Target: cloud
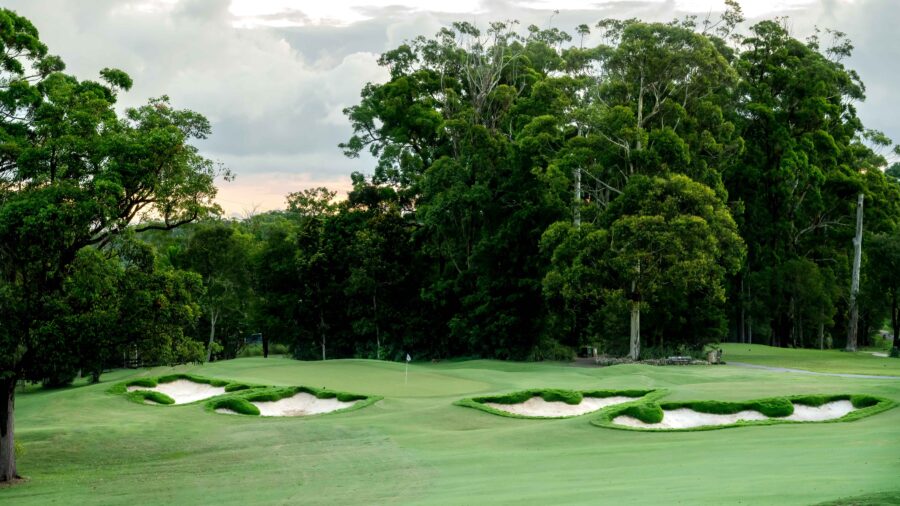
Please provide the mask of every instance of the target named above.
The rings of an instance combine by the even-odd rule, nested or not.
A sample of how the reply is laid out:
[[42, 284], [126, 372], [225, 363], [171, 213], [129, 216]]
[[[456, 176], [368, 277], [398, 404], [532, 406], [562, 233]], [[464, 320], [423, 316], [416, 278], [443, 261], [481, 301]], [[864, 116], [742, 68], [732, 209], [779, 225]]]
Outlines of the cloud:
[[[518, 19], [522, 25], [554, 26], [569, 31], [582, 22], [592, 25], [604, 17], [636, 17], [650, 21], [667, 21], [693, 10], [701, 16], [723, 4], [720, 0], [526, 0], [460, 0], [453, 2], [398, 0], [332, 0], [317, 3], [285, 0], [93, 0], [85, 3], [66, 0], [7, 0], [6, 6], [33, 20], [51, 51], [66, 60], [69, 71], [83, 79], [96, 78], [99, 68], [121, 67], [134, 78], [135, 87], [121, 98], [123, 107], [142, 104], [150, 97], [169, 94], [175, 106], [200, 111], [212, 121], [213, 135], [198, 145], [205, 154], [236, 171], [237, 180], [222, 186], [222, 205], [231, 213], [259, 204], [264, 209], [283, 207], [283, 195], [306, 187], [324, 185], [346, 190], [350, 171], [370, 172], [375, 164], [369, 157], [348, 161], [336, 146], [350, 137], [351, 129], [340, 110], [357, 102], [364, 83], [384, 81], [388, 73], [375, 63], [380, 53], [418, 35], [430, 36], [453, 21], [464, 20], [483, 26], [493, 20]], [[900, 124], [893, 99], [893, 89], [900, 80], [900, 45], [896, 44], [894, 30], [900, 17], [891, 0], [756, 0], [743, 2], [749, 16], [791, 13], [795, 37], [805, 37], [815, 25], [845, 30], [857, 47], [853, 57], [844, 64], [857, 69], [868, 87], [868, 101], [857, 106], [866, 125], [900, 140]]]

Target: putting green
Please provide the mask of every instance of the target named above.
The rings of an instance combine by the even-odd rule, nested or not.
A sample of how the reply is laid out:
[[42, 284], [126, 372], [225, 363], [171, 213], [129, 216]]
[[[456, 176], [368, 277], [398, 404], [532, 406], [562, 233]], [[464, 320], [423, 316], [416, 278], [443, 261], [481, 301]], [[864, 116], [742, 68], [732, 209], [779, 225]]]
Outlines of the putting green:
[[[532, 364], [481, 361], [412, 365], [405, 380], [403, 364], [355, 360], [300, 362], [279, 358], [249, 358], [197, 366], [114, 372], [104, 376], [104, 384], [56, 390], [29, 389], [17, 396], [17, 434], [27, 453], [20, 460], [20, 472], [31, 479], [25, 484], [0, 490], [1, 504], [362, 504], [572, 504], [753, 504], [806, 505], [849, 497], [897, 497], [900, 447], [900, 408], [847, 423], [788, 424], [706, 432], [645, 432], [597, 429], [584, 418], [525, 420], [497, 416], [453, 405], [460, 398], [501, 394], [540, 386], [572, 390], [667, 389], [666, 401], [707, 400], [731, 401], [827, 392], [863, 393], [900, 401], [900, 381], [787, 374], [734, 367], [660, 367], [626, 365], [603, 368], [583, 368], [550, 363]], [[176, 371], [258, 385], [305, 385], [381, 396], [385, 399], [365, 408], [334, 416], [279, 418], [215, 415], [205, 412], [202, 403], [151, 408], [105, 393], [112, 384], [142, 376], [157, 376]]]

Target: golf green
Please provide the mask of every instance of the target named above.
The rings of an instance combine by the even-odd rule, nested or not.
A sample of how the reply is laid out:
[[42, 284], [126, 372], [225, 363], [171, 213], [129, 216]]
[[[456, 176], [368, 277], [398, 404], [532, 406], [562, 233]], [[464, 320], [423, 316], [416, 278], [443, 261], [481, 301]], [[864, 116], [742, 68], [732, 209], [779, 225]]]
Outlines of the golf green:
[[[754, 426], [715, 431], [654, 433], [605, 429], [590, 424], [592, 414], [564, 419], [533, 420], [502, 417], [452, 404], [462, 398], [538, 388], [579, 389], [666, 389], [666, 400], [743, 400], [784, 395], [854, 393], [878, 395], [900, 402], [900, 380], [817, 376], [725, 366], [619, 366], [585, 369], [564, 364], [473, 361], [410, 365], [407, 378], [403, 364], [360, 360], [301, 362], [283, 358], [247, 358], [204, 365], [109, 373], [99, 385], [80, 385], [60, 390], [30, 389], [17, 395], [17, 435], [27, 451], [20, 459], [20, 471], [29, 481], [0, 491], [0, 503], [7, 504], [492, 504], [754, 504], [805, 505], [865, 495], [885, 502], [899, 496], [900, 408], [851, 422]], [[272, 418], [225, 416], [205, 411], [202, 403], [161, 407], [141, 405], [106, 392], [111, 385], [122, 380], [180, 372], [246, 383], [283, 386], [300, 385], [385, 397], [362, 410], [303, 418]]]

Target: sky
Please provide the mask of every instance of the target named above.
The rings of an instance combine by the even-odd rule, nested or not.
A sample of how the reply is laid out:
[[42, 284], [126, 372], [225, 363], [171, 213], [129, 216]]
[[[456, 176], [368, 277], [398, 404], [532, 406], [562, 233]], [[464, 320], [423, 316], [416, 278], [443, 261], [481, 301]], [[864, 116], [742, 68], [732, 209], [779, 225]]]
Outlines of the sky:
[[[351, 171], [370, 173], [375, 165], [371, 158], [346, 159], [337, 145], [353, 133], [341, 110], [358, 102], [360, 91], [367, 82], [385, 82], [388, 73], [376, 63], [379, 54], [419, 35], [430, 36], [453, 21], [465, 20], [482, 27], [495, 20], [517, 19], [523, 25], [553, 26], [572, 33], [578, 24], [594, 25], [599, 19], [636, 17], [648, 21], [668, 21], [691, 13], [703, 16], [724, 9], [722, 0], [418, 0], [5, 0], [0, 4], [32, 20], [52, 53], [63, 57], [68, 71], [81, 79], [96, 79], [101, 68], [112, 67], [124, 70], [135, 80], [133, 89], [119, 98], [122, 107], [141, 105], [154, 96], [169, 95], [174, 106], [200, 112], [210, 120], [214, 134], [196, 144], [204, 155], [225, 165], [237, 175], [233, 182], [220, 181], [218, 201], [230, 217], [284, 207], [287, 193], [318, 186], [347, 191]], [[746, 27], [761, 19], [787, 15], [793, 36], [803, 39], [817, 26], [846, 32], [856, 48], [852, 57], [843, 63], [858, 71], [867, 88], [867, 101], [856, 105], [864, 124], [900, 142], [900, 111], [891, 93], [900, 81], [900, 44], [895, 36], [900, 17], [897, 0], [742, 0]]]

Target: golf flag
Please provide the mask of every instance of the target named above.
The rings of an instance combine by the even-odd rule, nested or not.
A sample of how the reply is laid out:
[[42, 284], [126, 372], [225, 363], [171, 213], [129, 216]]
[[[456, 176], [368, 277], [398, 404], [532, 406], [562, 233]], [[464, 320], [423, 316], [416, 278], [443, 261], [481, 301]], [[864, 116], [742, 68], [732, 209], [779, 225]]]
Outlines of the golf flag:
[[406, 362], [410, 362], [411, 361], [411, 357], [407, 352], [406, 358]]

